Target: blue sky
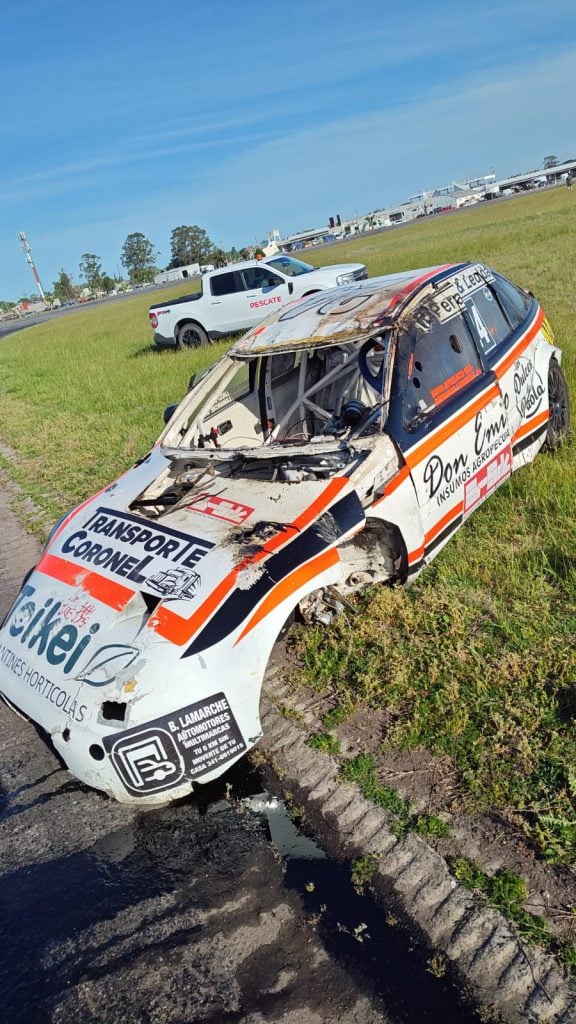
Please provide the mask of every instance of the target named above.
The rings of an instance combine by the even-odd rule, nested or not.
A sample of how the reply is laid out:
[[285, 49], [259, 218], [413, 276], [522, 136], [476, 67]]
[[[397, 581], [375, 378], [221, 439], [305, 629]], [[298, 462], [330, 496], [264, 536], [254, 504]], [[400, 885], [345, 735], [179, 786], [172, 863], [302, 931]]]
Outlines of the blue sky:
[[323, 224], [334, 213], [346, 217], [403, 201], [413, 192], [493, 170], [500, 176], [540, 166], [546, 154], [576, 158], [576, 7], [573, 0], [467, 3], [387, 3], [382, 0], [286, 0], [282, 4], [225, 0], [171, 4], [148, 0], [103, 0], [91, 6], [65, 0], [3, 0], [1, 26], [3, 43], [0, 71], [0, 300], [34, 292], [32, 276], [15, 236], [25, 230], [44, 286], [50, 289], [61, 267], [79, 281], [78, 263], [84, 251], [100, 255], [105, 272], [115, 274], [126, 234], [141, 230], [159, 250], [159, 267], [170, 261], [170, 231], [178, 225], [199, 224], [223, 248], [253, 243], [277, 226], [283, 234]]

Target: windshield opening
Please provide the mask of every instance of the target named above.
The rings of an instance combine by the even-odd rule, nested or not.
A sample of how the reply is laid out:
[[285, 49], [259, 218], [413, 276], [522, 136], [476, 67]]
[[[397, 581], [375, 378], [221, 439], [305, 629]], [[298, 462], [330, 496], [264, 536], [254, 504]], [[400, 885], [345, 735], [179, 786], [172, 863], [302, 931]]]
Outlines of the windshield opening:
[[315, 269], [315, 268], [300, 260], [286, 256], [275, 256], [274, 258], [266, 260], [267, 264], [276, 268], [287, 276], [294, 277], [309, 273]]
[[368, 356], [365, 344], [354, 343], [304, 348], [294, 351], [272, 353], [246, 360], [225, 356], [190, 394], [174, 415], [162, 440], [163, 447], [168, 450], [204, 453], [201, 462], [210, 452], [218, 463], [238, 452], [244, 457], [270, 457], [277, 446], [319, 446], [381, 431], [384, 425], [384, 368], [387, 358], [387, 340], [371, 341]]

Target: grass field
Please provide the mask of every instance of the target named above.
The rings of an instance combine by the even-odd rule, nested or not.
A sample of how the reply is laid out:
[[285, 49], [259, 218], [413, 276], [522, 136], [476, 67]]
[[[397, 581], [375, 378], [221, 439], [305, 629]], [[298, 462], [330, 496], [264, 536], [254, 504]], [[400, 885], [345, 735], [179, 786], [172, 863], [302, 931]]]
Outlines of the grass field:
[[[406, 748], [422, 747], [451, 758], [469, 809], [498, 808], [518, 823], [549, 861], [576, 863], [576, 527], [573, 506], [576, 464], [573, 439], [556, 456], [545, 455], [520, 472], [477, 512], [412, 589], [404, 591], [379, 588], [358, 600], [360, 615], [340, 619], [331, 630], [307, 629], [301, 642], [308, 681], [334, 692], [326, 727], [338, 738], [338, 723], [361, 706], [387, 706], [391, 723], [383, 742]], [[148, 297], [83, 311], [0, 341], [0, 436], [20, 457], [1, 464], [52, 520], [112, 479], [148, 448], [161, 429], [163, 407], [183, 396], [190, 373], [215, 357], [225, 344], [205, 351], [154, 351], [147, 319]], [[465, 259], [483, 260], [534, 292], [546, 310], [564, 354], [564, 365], [572, 395], [576, 377], [576, 291], [572, 282], [576, 260], [576, 193], [561, 188], [470, 209], [313, 252], [309, 259], [317, 265], [361, 259], [371, 275]]]

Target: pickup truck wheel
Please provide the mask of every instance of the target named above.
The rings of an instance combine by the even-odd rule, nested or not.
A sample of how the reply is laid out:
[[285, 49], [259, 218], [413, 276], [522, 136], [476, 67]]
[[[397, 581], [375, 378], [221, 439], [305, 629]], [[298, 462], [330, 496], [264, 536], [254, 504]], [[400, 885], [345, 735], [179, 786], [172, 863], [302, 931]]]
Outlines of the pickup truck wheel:
[[200, 325], [193, 323], [188, 323], [180, 327], [177, 334], [177, 343], [180, 348], [193, 347], [195, 348], [210, 344], [210, 340], [205, 330]]

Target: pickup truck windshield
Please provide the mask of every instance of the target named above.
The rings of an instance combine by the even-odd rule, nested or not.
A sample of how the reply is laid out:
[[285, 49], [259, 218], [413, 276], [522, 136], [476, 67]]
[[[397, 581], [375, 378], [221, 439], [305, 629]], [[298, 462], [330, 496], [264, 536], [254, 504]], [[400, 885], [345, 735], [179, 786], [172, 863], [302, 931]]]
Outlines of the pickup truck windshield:
[[283, 273], [287, 276], [295, 277], [312, 272], [315, 268], [309, 265], [304, 262], [294, 258], [286, 256], [277, 256], [272, 259], [266, 260], [266, 264], [275, 268]]

